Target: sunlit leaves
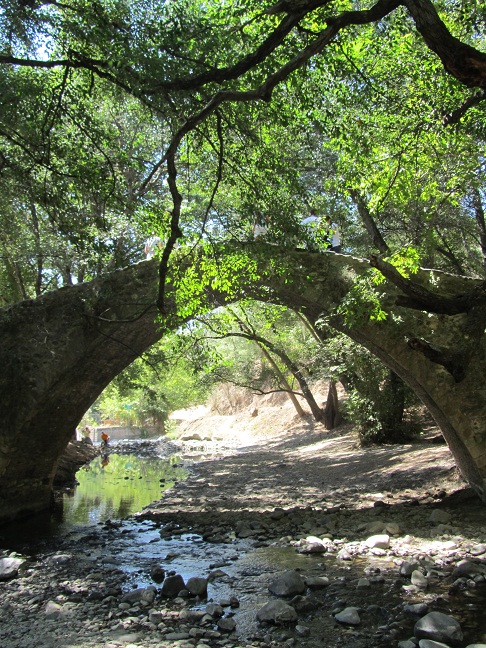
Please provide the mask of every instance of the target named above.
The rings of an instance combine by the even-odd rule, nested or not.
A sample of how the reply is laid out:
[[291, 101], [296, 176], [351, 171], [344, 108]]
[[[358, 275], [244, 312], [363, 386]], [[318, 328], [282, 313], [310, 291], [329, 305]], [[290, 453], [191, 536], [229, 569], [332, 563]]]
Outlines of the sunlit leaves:
[[336, 312], [342, 315], [347, 326], [351, 327], [356, 326], [361, 326], [369, 322], [377, 322], [384, 321], [388, 315], [382, 305], [382, 300], [383, 294], [378, 291], [377, 287], [382, 281], [382, 277], [380, 273], [373, 268], [357, 277], [352, 288], [341, 302]]

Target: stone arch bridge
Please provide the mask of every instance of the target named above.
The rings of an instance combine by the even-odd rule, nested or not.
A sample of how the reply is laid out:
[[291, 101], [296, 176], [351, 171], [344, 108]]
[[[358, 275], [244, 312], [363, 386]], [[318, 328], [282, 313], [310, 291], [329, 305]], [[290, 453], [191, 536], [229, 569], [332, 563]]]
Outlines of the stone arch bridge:
[[[20, 302], [0, 311], [0, 379], [2, 398], [0, 413], [0, 521], [44, 510], [50, 506], [53, 479], [57, 463], [82, 416], [109, 382], [164, 334], [164, 330], [179, 325], [169, 283], [165, 318], [157, 322], [158, 263], [153, 259], [114, 272], [93, 281], [52, 291], [34, 300]], [[261, 279], [250, 278], [240, 294], [302, 310], [312, 322], [328, 314], [331, 324], [365, 346], [414, 389], [438, 423], [464, 477], [486, 502], [486, 373], [484, 334], [485, 311], [482, 281], [423, 270], [414, 276], [414, 287], [387, 269], [387, 281], [379, 287], [382, 303], [389, 316], [382, 322], [373, 322], [364, 317], [350, 328], [335, 308], [350, 296], [357, 277], [370, 270], [370, 262], [344, 255], [290, 250], [260, 243], [246, 250], [259, 270]], [[214, 283], [208, 280], [205, 291], [208, 307], [228, 299], [210, 287]], [[199, 267], [193, 258], [191, 268]]]

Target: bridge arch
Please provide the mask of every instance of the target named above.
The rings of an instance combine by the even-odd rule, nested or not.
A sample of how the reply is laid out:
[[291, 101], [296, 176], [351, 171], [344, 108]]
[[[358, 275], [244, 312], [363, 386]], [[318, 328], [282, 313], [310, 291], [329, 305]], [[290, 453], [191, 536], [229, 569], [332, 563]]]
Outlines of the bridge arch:
[[[0, 519], [4, 520], [40, 511], [49, 507], [57, 463], [81, 417], [112, 379], [164, 334], [164, 329], [177, 324], [169, 289], [167, 303], [167, 317], [157, 322], [158, 263], [154, 260], [142, 262], [92, 281], [48, 293], [36, 299], [18, 303], [0, 311], [0, 382], [3, 398], [0, 414]], [[304, 311], [311, 322], [329, 313], [332, 325], [365, 346], [410, 385], [428, 407], [441, 429], [462, 473], [486, 502], [486, 367], [482, 334], [471, 342], [472, 318], [484, 322], [484, 313], [459, 313], [453, 316], [438, 315], [415, 308], [397, 307], [397, 298], [402, 292], [390, 281], [383, 286], [384, 303], [390, 314], [384, 323], [367, 322], [351, 327], [334, 310], [353, 287], [356, 277], [370, 268], [367, 261], [344, 255], [289, 250], [262, 243], [252, 247], [263, 279], [242, 287], [242, 294]], [[433, 339], [434, 348], [454, 348], [458, 354], [467, 354], [468, 363], [459, 382], [444, 365], [409, 345], [411, 335], [415, 339]], [[418, 279], [425, 285], [432, 285], [444, 294], [460, 294], [477, 288], [478, 281], [424, 270]], [[207, 285], [206, 295], [209, 305], [214, 297], [220, 303], [224, 296]]]

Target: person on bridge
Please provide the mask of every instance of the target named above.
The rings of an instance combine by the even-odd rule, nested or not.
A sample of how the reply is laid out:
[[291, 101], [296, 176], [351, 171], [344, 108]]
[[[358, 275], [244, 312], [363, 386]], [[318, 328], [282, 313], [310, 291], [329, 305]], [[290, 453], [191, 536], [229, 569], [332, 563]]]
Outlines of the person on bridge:
[[144, 251], [146, 255], [146, 259], [148, 260], [152, 258], [158, 249], [162, 249], [162, 240], [152, 232], [152, 236], [147, 240], [145, 244]]
[[339, 229], [338, 225], [334, 222], [332, 220], [330, 216], [326, 216], [326, 221], [328, 229], [327, 233], [327, 237], [329, 241], [329, 250], [333, 252], [341, 253], [341, 241]]
[[253, 236], [255, 240], [259, 239], [263, 239], [268, 233], [269, 219], [268, 215], [261, 215], [256, 218], [253, 228]]
[[108, 434], [106, 432], [102, 432], [101, 435], [101, 436], [102, 445], [105, 447], [107, 446], [110, 438]]

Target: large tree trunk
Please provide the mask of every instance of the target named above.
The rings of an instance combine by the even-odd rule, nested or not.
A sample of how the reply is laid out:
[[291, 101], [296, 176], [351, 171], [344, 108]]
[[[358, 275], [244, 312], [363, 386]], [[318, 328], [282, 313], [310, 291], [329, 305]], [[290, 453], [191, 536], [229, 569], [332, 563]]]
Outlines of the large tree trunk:
[[330, 380], [328, 390], [327, 398], [323, 416], [325, 425], [328, 430], [331, 430], [338, 426], [341, 420], [337, 390], [335, 380]]
[[[48, 508], [57, 462], [81, 417], [105, 387], [130, 362], [163, 335], [163, 328], [177, 328], [182, 321], [174, 316], [170, 292], [165, 300], [167, 315], [162, 325], [156, 322], [157, 262], [148, 260], [95, 281], [69, 287], [0, 310], [0, 386], [3, 398], [0, 413], [0, 519], [6, 519]], [[343, 255], [297, 252], [262, 243], [252, 245], [263, 276], [259, 284], [253, 280], [244, 289], [244, 296], [281, 303], [304, 312], [311, 323], [328, 313], [332, 325], [369, 349], [418, 394], [440, 427], [461, 472], [486, 503], [486, 359], [484, 333], [486, 318], [483, 282], [425, 270], [415, 276], [413, 290], [384, 267], [389, 279], [380, 286], [383, 307], [389, 314], [385, 321], [375, 322], [362, 317], [354, 325], [334, 310], [353, 287], [356, 276], [369, 269], [369, 262]], [[219, 304], [226, 298], [205, 289], [210, 309], [212, 297]], [[275, 265], [283, 257], [286, 272], [275, 272]], [[428, 313], [423, 301], [429, 298], [431, 306]]]
[[393, 436], [394, 431], [398, 431], [402, 425], [405, 407], [405, 391], [403, 382], [394, 371], [390, 370], [384, 386], [389, 397], [389, 406], [382, 421], [385, 431]]

